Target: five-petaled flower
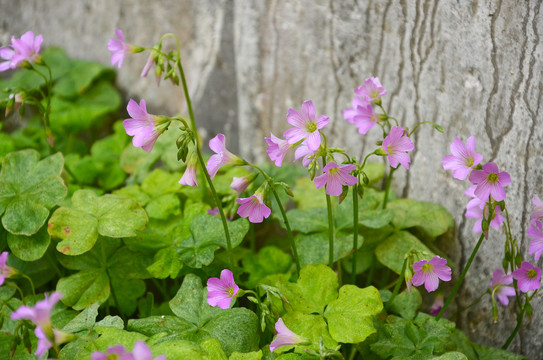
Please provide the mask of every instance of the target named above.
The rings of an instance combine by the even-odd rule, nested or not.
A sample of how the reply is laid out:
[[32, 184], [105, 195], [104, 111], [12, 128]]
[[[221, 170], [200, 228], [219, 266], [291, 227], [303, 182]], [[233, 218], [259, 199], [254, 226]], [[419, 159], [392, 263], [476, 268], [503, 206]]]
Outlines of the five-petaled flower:
[[120, 29], [116, 29], [115, 32], [117, 38], [113, 37], [109, 40], [108, 45], [108, 50], [112, 52], [111, 57], [111, 61], [112, 65], [118, 64], [118, 68], [121, 68], [125, 57], [127, 55], [143, 51], [144, 49], [140, 47], [126, 43], [122, 32]]
[[517, 285], [519, 290], [526, 293], [531, 290], [535, 290], [540, 287], [541, 275], [541, 269], [532, 265], [531, 263], [524, 261], [521, 263], [521, 267], [513, 272], [512, 277], [517, 280]]
[[427, 291], [430, 292], [434, 291], [438, 288], [439, 280], [446, 281], [451, 281], [451, 268], [446, 265], [447, 260], [438, 256], [434, 256], [431, 260], [423, 260], [415, 262], [412, 267], [415, 272], [412, 279], [412, 284], [415, 286], [419, 286], [424, 283]]
[[6, 60], [0, 64], [0, 73], [9, 69], [14, 69], [18, 66], [26, 64], [25, 62], [32, 63], [38, 63], [42, 60], [39, 54], [40, 48], [43, 41], [43, 35], [34, 36], [33, 31], [28, 31], [18, 39], [12, 36], [11, 39], [11, 46], [7, 47], [0, 47], [0, 59]]
[[388, 154], [388, 159], [390, 164], [393, 168], [397, 168], [400, 163], [404, 168], [409, 169], [410, 159], [409, 155], [406, 153], [414, 150], [414, 145], [408, 137], [404, 128], [397, 126], [393, 126], [390, 131], [383, 141], [382, 146], [383, 150]]
[[453, 177], [460, 180], [464, 180], [469, 174], [473, 167], [479, 164], [483, 159], [482, 155], [475, 153], [475, 147], [476, 139], [474, 136], [470, 136], [466, 141], [465, 146], [459, 138], [456, 138], [450, 146], [451, 155], [446, 155], [442, 160], [442, 165], [445, 170], [453, 170]]
[[380, 103], [380, 98], [388, 93], [386, 91], [382, 86], [379, 79], [376, 77], [372, 77], [365, 80], [363, 85], [359, 86], [359, 87], [353, 91], [367, 102], [371, 102]]
[[116, 345], [109, 347], [105, 353], [99, 352], [94, 352], [90, 355], [92, 360], [108, 360], [112, 359], [125, 360], [164, 360], [166, 359], [165, 355], [161, 355], [154, 358], [153, 359], [152, 352], [144, 341], [137, 341], [134, 345], [132, 352], [128, 352], [122, 345]]
[[235, 200], [240, 204], [237, 212], [241, 217], [248, 218], [251, 223], [261, 223], [264, 218], [268, 218], [271, 213], [271, 209], [265, 205], [263, 200], [264, 192], [263, 188], [259, 188], [253, 195], [247, 198], [239, 198]]
[[301, 336], [296, 334], [286, 327], [282, 318], [279, 318], [275, 325], [275, 327], [277, 334], [275, 338], [270, 345], [270, 351], [273, 352], [278, 348], [283, 346], [303, 344], [304, 343], [309, 343], [309, 340]]
[[320, 114], [315, 121], [316, 112], [312, 100], [304, 101], [301, 108], [301, 113], [294, 109], [289, 109], [286, 117], [288, 122], [295, 127], [285, 131], [284, 136], [290, 145], [303, 140], [311, 152], [314, 152], [320, 147], [321, 139], [319, 130], [326, 126], [329, 122], [329, 117]]
[[511, 181], [510, 175], [506, 172], [499, 172], [498, 166], [493, 162], [482, 165], [482, 170], [473, 169], [469, 177], [469, 181], [477, 185], [474, 194], [483, 201], [487, 202], [490, 194], [494, 200], [501, 201], [505, 199], [506, 195], [505, 191], [503, 187], [509, 185]]
[[209, 141], [209, 146], [211, 150], [215, 152], [215, 154], [211, 156], [207, 163], [206, 168], [212, 180], [218, 171], [221, 167], [228, 164], [233, 165], [243, 165], [244, 161], [240, 158], [227, 150], [225, 144], [225, 136], [220, 133], [213, 138]]
[[345, 165], [341, 167], [334, 162], [330, 162], [323, 169], [323, 174], [315, 178], [314, 182], [317, 189], [322, 189], [326, 184], [326, 194], [333, 196], [338, 196], [342, 194], [342, 185], [352, 186], [358, 182], [358, 179], [354, 176], [349, 174], [356, 169], [356, 166], [352, 164]]
[[269, 138], [265, 138], [265, 140], [268, 145], [268, 147], [266, 151], [271, 160], [274, 161], [276, 166], [281, 167], [283, 159], [286, 154], [294, 145], [288, 143], [288, 141], [277, 137], [272, 133], [270, 133], [271, 137]]
[[221, 271], [220, 278], [209, 278], [207, 282], [207, 291], [208, 289], [207, 300], [208, 304], [213, 307], [218, 306], [222, 309], [228, 309], [239, 290], [239, 287], [235, 284], [233, 274], [229, 269], [225, 269]]
[[505, 275], [501, 269], [498, 269], [493, 272], [493, 276], [492, 280], [490, 284], [490, 289], [492, 293], [492, 296], [496, 296], [500, 302], [505, 306], [509, 304], [509, 299], [507, 298], [516, 295], [514, 287], [510, 286], [513, 282], [513, 278], [512, 274]]
[[345, 108], [343, 114], [345, 119], [349, 122], [357, 126], [359, 134], [365, 134], [376, 125], [379, 120], [379, 114], [375, 113], [371, 104], [365, 101], [358, 97], [355, 97], [352, 102], [352, 108]]
[[232, 189], [236, 191], [239, 196], [243, 191], [245, 191], [250, 184], [254, 179], [254, 175], [248, 175], [250, 176], [234, 177], [232, 178], [232, 182], [230, 186]]
[[162, 116], [152, 115], [147, 112], [145, 100], [141, 100], [139, 104], [131, 98], [127, 106], [127, 110], [131, 118], [123, 120], [123, 125], [127, 134], [134, 137], [132, 142], [135, 147], [140, 147], [150, 153], [159, 136], [167, 129], [171, 121], [166, 117]]

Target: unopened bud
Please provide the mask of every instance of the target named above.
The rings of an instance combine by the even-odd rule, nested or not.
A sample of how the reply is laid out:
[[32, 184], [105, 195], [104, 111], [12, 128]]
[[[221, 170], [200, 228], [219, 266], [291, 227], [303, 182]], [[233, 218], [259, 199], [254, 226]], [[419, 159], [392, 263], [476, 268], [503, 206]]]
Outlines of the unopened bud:
[[519, 254], [517, 254], [515, 258], [515, 263], [517, 267], [520, 267], [522, 262], [522, 256]]
[[434, 128], [438, 131], [442, 133], [444, 133], [444, 129], [439, 125], [437, 124], [433, 124]]
[[339, 204], [341, 204], [348, 194], [349, 190], [349, 187], [344, 185], [342, 187], [342, 192], [339, 197]]
[[368, 177], [366, 173], [364, 172], [360, 173], [362, 174], [362, 179], [365, 185], [368, 185], [369, 183], [370, 182]]
[[364, 193], [364, 185], [363, 187], [360, 183], [357, 188], [358, 194], [358, 196], [362, 199], [363, 199]]

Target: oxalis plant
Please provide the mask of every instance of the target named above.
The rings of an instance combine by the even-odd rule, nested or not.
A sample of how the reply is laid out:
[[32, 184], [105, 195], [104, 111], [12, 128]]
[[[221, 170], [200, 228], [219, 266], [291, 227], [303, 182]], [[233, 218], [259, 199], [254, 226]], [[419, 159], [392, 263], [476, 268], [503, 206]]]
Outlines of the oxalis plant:
[[[377, 77], [368, 78], [356, 90], [352, 105], [344, 110], [344, 119], [355, 126], [360, 134], [381, 130], [382, 138], [365, 158], [356, 158], [327, 140], [326, 128], [332, 119], [318, 114], [311, 99], [287, 111], [286, 120], [292, 127], [282, 135], [264, 138], [271, 164], [254, 164], [227, 150], [225, 136], [219, 133], [208, 142], [213, 155], [204, 154], [182, 65], [179, 41], [174, 34], [165, 34], [153, 48], [128, 44], [120, 29], [108, 44], [112, 64], [121, 68], [126, 55], [148, 52], [142, 78], [153, 70], [158, 84], [165, 79], [183, 87], [188, 115], [151, 115], [144, 99], [128, 101], [128, 119], [114, 124], [112, 133], [95, 141], [97, 133], [90, 123], [68, 134], [64, 129], [74, 126], [76, 113], [103, 119], [115, 114], [118, 95], [110, 86], [112, 71], [92, 63], [69, 60], [61, 50], [51, 48], [39, 54], [43, 36], [28, 32], [0, 49], [0, 71], [24, 69], [0, 84], [5, 90], [1, 100], [7, 116], [17, 108], [21, 118], [31, 112], [26, 132], [17, 130], [10, 136], [2, 134], [0, 185], [1, 246], [0, 267], [0, 354], [7, 359], [213, 359], [522, 359], [506, 351], [527, 318], [532, 316], [531, 302], [540, 287], [541, 270], [522, 258], [519, 242], [511, 232], [505, 189], [511, 182], [510, 175], [475, 151], [476, 138], [455, 139], [441, 164], [458, 180], [468, 180], [466, 216], [474, 219], [473, 233], [480, 235], [464, 268], [456, 269], [436, 246], [437, 240], [446, 238], [453, 225], [451, 215], [439, 205], [396, 197], [391, 186], [395, 171], [409, 171], [413, 132], [426, 123], [443, 133], [441, 126], [426, 121], [409, 130], [385, 110], [386, 91]], [[497, 323], [500, 306], [517, 313], [517, 324], [501, 350], [474, 344], [452, 322], [465, 308], [449, 309], [481, 246], [497, 237], [500, 226], [505, 234], [503, 268], [495, 270], [476, 302], [490, 301], [493, 319]], [[543, 252], [543, 202], [534, 194], [530, 226], [526, 231], [531, 240], [529, 251], [537, 262]], [[283, 160], [290, 151], [302, 166], [287, 165]], [[421, 305], [423, 296], [432, 303], [431, 307]], [[451, 282], [451, 287], [440, 288], [440, 282]], [[99, 97], [108, 88], [108, 97]]]

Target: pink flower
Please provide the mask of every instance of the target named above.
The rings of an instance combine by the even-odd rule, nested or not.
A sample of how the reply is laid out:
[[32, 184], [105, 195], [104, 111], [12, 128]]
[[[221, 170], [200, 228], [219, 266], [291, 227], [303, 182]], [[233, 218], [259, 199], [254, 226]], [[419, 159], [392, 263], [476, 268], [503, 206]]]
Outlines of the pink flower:
[[304, 139], [305, 143], [311, 151], [316, 151], [320, 147], [321, 139], [319, 130], [326, 126], [329, 122], [329, 117], [320, 114], [317, 120], [315, 120], [316, 113], [312, 100], [304, 101], [301, 108], [301, 113], [294, 109], [289, 109], [286, 117], [288, 122], [295, 127], [285, 131], [284, 136], [289, 144], [294, 144]]
[[534, 208], [530, 217], [531, 220], [535, 220], [543, 217], [543, 203], [538, 196], [539, 195], [534, 195], [533, 199], [532, 200]]
[[216, 207], [212, 209], [208, 209], [207, 212], [210, 215], [214, 216], [218, 214], [219, 214], [219, 210], [218, 207]]
[[127, 110], [131, 118], [123, 120], [123, 125], [127, 134], [134, 137], [132, 142], [135, 147], [140, 147], [150, 153], [159, 136], [167, 129], [170, 123], [168, 118], [161, 116], [151, 115], [147, 112], [145, 99], [141, 100], [139, 104], [131, 98], [127, 106]]
[[271, 138], [264, 138], [268, 145], [268, 147], [266, 151], [271, 160], [274, 161], [276, 166], [281, 167], [283, 159], [286, 154], [294, 145], [289, 144], [287, 140], [285, 140], [278, 138], [272, 133], [270, 132]]
[[[472, 200], [469, 201], [466, 207], [466, 211], [465, 216], [469, 218], [473, 218], [477, 220], [473, 227], [473, 231], [477, 233], [482, 233], [483, 210], [484, 212], [484, 217], [488, 218], [489, 211], [488, 204], [484, 201], [478, 198], [475, 194], [476, 185], [472, 185], [469, 189], [465, 191], [465, 195], [472, 197]], [[496, 229], [498, 229], [505, 219], [501, 214], [501, 209], [499, 206], [495, 206], [493, 212], [492, 218], [489, 225]]]
[[141, 341], [137, 341], [134, 345], [132, 352], [128, 352], [122, 345], [116, 345], [108, 348], [106, 352], [107, 353], [97, 352], [92, 353], [91, 358], [93, 360], [106, 360], [110, 359], [125, 360], [164, 360], [166, 359], [165, 355], [161, 355], [157, 357], [153, 358], [151, 351], [145, 342]]
[[330, 162], [323, 169], [323, 174], [315, 178], [314, 182], [317, 189], [322, 189], [326, 184], [326, 194], [333, 196], [339, 196], [342, 192], [342, 185], [351, 186], [357, 183], [358, 179], [354, 176], [349, 174], [356, 169], [356, 165], [350, 164], [339, 167], [335, 162]]
[[367, 102], [376, 102], [376, 103], [380, 102], [380, 98], [388, 93], [386, 91], [383, 87], [377, 77], [372, 77], [365, 80], [363, 85], [354, 90], [355, 93], [363, 98]]
[[303, 344], [304, 343], [309, 343], [308, 339], [296, 334], [286, 327], [281, 317], [279, 318], [275, 325], [275, 327], [277, 334], [275, 338], [270, 345], [270, 351], [273, 352], [278, 348], [283, 346]]
[[406, 153], [414, 150], [414, 145], [409, 138], [406, 133], [405, 129], [401, 127], [395, 126], [390, 131], [383, 141], [382, 146], [384, 150], [388, 155], [388, 159], [392, 167], [397, 168], [400, 163], [404, 168], [409, 169], [410, 159], [409, 155]]
[[112, 65], [118, 64], [118, 68], [121, 68], [124, 60], [124, 56], [134, 53], [134, 50], [132, 46], [126, 43], [125, 43], [123, 34], [120, 29], [116, 29], [115, 33], [118, 39], [114, 37], [111, 38], [108, 43], [108, 50], [112, 52], [111, 57], [111, 61]]
[[62, 298], [62, 294], [59, 292], [54, 292], [49, 296], [45, 294], [45, 299], [36, 303], [34, 307], [22, 306], [15, 311], [11, 314], [11, 320], [18, 320], [23, 319], [31, 321], [41, 328], [47, 333], [51, 327], [51, 322], [50, 315], [52, 309], [58, 301]]
[[531, 223], [527, 230], [527, 235], [532, 238], [532, 239], [529, 245], [529, 254], [534, 254], [535, 258], [535, 261], [538, 261], [541, 256], [543, 252], [543, 226], [541, 221], [536, 220]]
[[360, 134], [365, 134], [376, 125], [379, 120], [379, 115], [375, 113], [371, 104], [363, 100], [358, 97], [355, 97], [352, 102], [352, 108], [348, 108], [344, 109], [344, 118], [349, 122], [356, 125]]
[[505, 285], [511, 285], [513, 282], [513, 278], [511, 274], [507, 275], [504, 275], [502, 269], [498, 269], [493, 272], [493, 276], [492, 280], [490, 284], [490, 289], [492, 293], [492, 296], [496, 295], [498, 299], [504, 306], [508, 305], [509, 301], [508, 297], [514, 296], [516, 295], [514, 287]]
[[513, 272], [512, 277], [517, 280], [518, 289], [523, 292], [527, 292], [531, 290], [535, 290], [540, 287], [541, 273], [541, 269], [532, 265], [528, 262], [523, 261], [521, 264], [521, 267]]
[[245, 191], [248, 186], [251, 182], [251, 180], [248, 176], [245, 176], [241, 177], [233, 177], [232, 183], [231, 183], [230, 187], [237, 192], [238, 196], [239, 195], [244, 191]]
[[451, 155], [447, 155], [442, 160], [442, 165], [445, 170], [453, 170], [453, 177], [460, 180], [464, 180], [468, 175], [474, 166], [478, 165], [482, 160], [482, 155], [475, 153], [475, 146], [476, 138], [472, 136], [466, 140], [466, 144], [465, 146], [459, 138], [455, 138], [450, 147]]
[[40, 360], [44, 356], [47, 351], [53, 347], [53, 344], [59, 345], [65, 343], [69, 341], [73, 338], [73, 335], [57, 329], [53, 329], [53, 334], [50, 339], [46, 334], [40, 327], [36, 327], [35, 334], [38, 339], [37, 348], [35, 354]]
[[412, 279], [412, 284], [415, 286], [419, 286], [424, 283], [427, 291], [430, 292], [435, 291], [438, 287], [440, 278], [443, 281], [451, 281], [451, 269], [446, 264], [447, 260], [438, 256], [434, 256], [430, 261], [424, 260], [415, 262], [412, 267], [415, 272]]
[[209, 141], [209, 145], [210, 149], [216, 153], [210, 157], [207, 163], [206, 168], [212, 180], [220, 168], [225, 165], [230, 164], [234, 165], [236, 164], [240, 165], [243, 164], [243, 160], [237, 156], [231, 153], [226, 149], [225, 144], [225, 136], [219, 132], [214, 138]]
[[4, 282], [6, 278], [8, 278], [17, 272], [17, 271], [6, 264], [9, 253], [7, 252], [2, 252], [0, 255], [0, 284], [1, 286]]
[[154, 61], [154, 55], [152, 52], [149, 56], [147, 61], [140, 75], [142, 77], [146, 77], [152, 66], [155, 62]]
[[305, 143], [301, 143], [295, 152], [295, 160], [302, 158], [302, 163], [304, 167], [308, 167], [308, 166], [311, 162], [315, 153], [314, 151], [309, 150], [309, 149]]
[[228, 309], [239, 290], [239, 287], [235, 284], [233, 274], [229, 269], [225, 269], [221, 271], [220, 278], [209, 278], [207, 282], [207, 291], [208, 289], [207, 300], [208, 304], [213, 307], [218, 306], [222, 309]]
[[505, 200], [506, 194], [503, 188], [511, 183], [510, 175], [506, 172], [499, 172], [498, 166], [493, 162], [482, 165], [483, 170], [472, 170], [468, 180], [477, 186], [474, 193], [480, 200], [488, 201], [489, 195], [497, 201]]
[[182, 177], [179, 181], [179, 184], [183, 185], [192, 186], [198, 186], [197, 181], [197, 157], [193, 155], [190, 158], [188, 163], [187, 163], [185, 171]]
[[434, 300], [434, 301], [431, 306], [430, 310], [430, 314], [434, 316], [437, 316], [443, 307], [444, 305], [444, 298], [442, 294], [437, 294]]
[[250, 222], [255, 223], [261, 223], [264, 218], [268, 218], [271, 213], [271, 209], [264, 204], [263, 199], [263, 195], [259, 188], [251, 197], [245, 198], [241, 198], [235, 199], [240, 205], [237, 212], [240, 216], [244, 218], [248, 218]]
[[40, 59], [39, 53], [41, 45], [43, 41], [43, 35], [34, 36], [33, 31], [28, 31], [18, 39], [12, 36], [11, 39], [11, 47], [4, 47], [0, 48], [0, 58], [7, 61], [0, 63], [0, 72], [10, 69], [15, 69], [20, 64], [26, 61], [30, 63], [38, 62]]

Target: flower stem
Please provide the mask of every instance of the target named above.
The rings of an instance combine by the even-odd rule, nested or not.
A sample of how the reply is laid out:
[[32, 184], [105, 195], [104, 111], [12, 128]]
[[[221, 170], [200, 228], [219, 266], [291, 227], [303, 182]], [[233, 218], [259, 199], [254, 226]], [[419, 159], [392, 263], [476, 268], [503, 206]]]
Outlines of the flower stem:
[[385, 189], [384, 199], [383, 204], [383, 209], [386, 209], [387, 204], [389, 195], [390, 187], [394, 172], [397, 169], [392, 167], [390, 169], [389, 175], [386, 180]]
[[[327, 210], [328, 217], [329, 239], [329, 267], [333, 269], [334, 259], [334, 221], [332, 212], [332, 208], [330, 195], [326, 194]], [[323, 165], [322, 163], [323, 169], [326, 165], [326, 156], [323, 154], [322, 159]]]
[[391, 296], [388, 302], [386, 303], [390, 304], [393, 302], [392, 301], [397, 295], [398, 294], [401, 287], [402, 281], [403, 283], [404, 276], [406, 269], [407, 263], [407, 259], [405, 259], [403, 263], [402, 269], [397, 280], [396, 284], [394, 288]]
[[30, 277], [25, 274], [21, 274], [21, 276], [25, 278], [30, 284], [33, 296], [34, 295], [36, 295], [35, 290], [35, 288], [33, 282]]
[[521, 310], [517, 320], [517, 323], [513, 331], [502, 347], [503, 350], [506, 350], [509, 346], [513, 340], [520, 329], [521, 326], [523, 321], [526, 306], [527, 300], [526, 301], [524, 306]]
[[483, 232], [480, 237], [462, 272], [453, 290], [445, 302], [444, 305], [439, 313], [436, 318], [439, 322], [447, 308], [459, 289], [466, 275], [466, 274], [470, 267], [485, 237]]
[[351, 281], [354, 285], [356, 282], [356, 272], [357, 258], [356, 253], [358, 246], [358, 219], [359, 215], [358, 198], [358, 186], [360, 186], [357, 182], [353, 187], [352, 191], [353, 193], [353, 244], [352, 265], [352, 269], [351, 273], [352, 277]]

